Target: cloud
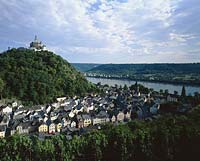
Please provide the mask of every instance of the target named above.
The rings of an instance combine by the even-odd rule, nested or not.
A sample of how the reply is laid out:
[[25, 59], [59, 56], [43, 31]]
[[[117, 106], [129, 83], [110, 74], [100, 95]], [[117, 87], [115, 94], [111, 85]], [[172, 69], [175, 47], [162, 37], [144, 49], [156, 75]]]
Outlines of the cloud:
[[170, 33], [169, 35], [171, 40], [175, 40], [179, 42], [186, 42], [188, 40], [196, 38], [197, 37], [191, 34], [182, 34]]
[[[198, 9], [184, 11], [187, 0], [153, 0], [149, 1], [145, 0], [58, 0], [50, 0], [46, 1], [38, 0], [20, 0], [2, 0], [0, 3], [0, 22], [1, 26], [0, 31], [0, 37], [10, 39], [9, 44], [16, 46], [21, 44], [16, 42], [27, 42], [26, 46], [31, 40], [36, 33], [48, 47], [62, 56], [72, 62], [111, 62], [115, 63], [137, 61], [132, 57], [137, 56], [140, 62], [148, 62], [156, 60], [160, 61], [165, 59], [162, 53], [168, 54], [178, 51], [185, 56], [187, 51], [191, 50], [187, 45], [196, 41], [200, 42], [198, 34], [197, 24], [193, 25], [195, 32], [188, 29], [191, 28], [190, 17], [198, 13]], [[8, 43], [4, 42], [0, 47], [6, 49]], [[181, 29], [179, 24], [186, 21]], [[199, 0], [191, 0], [196, 2]]]

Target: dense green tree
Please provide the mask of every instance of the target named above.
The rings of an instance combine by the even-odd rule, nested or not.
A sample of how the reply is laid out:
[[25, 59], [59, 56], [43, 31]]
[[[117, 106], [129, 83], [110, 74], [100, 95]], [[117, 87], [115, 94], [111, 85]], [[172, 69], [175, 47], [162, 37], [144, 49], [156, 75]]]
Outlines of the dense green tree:
[[169, 92], [167, 88], [164, 92], [164, 93], [166, 96]]
[[4, 81], [0, 78], [0, 100], [2, 97], [2, 93], [5, 85]]
[[111, 127], [107, 127], [105, 131], [108, 138], [108, 145], [106, 149], [104, 155], [104, 159], [102, 160], [110, 161], [108, 160], [113, 160], [117, 161], [126, 160], [130, 159], [132, 154], [131, 151], [132, 151], [134, 147], [133, 146], [133, 139], [134, 137], [131, 132], [129, 128], [126, 127], [128, 126], [119, 126], [115, 127], [113, 126], [109, 126]]
[[65, 135], [54, 136], [44, 139], [40, 139], [35, 136], [22, 136], [16, 135], [9, 137], [0, 139], [0, 147], [1, 151], [0, 156], [0, 160], [5, 161], [19, 161], [23, 160], [30, 161], [58, 161], [113, 161], [131, 161], [135, 160], [142, 161], [186, 161], [190, 160], [195, 161], [199, 161], [200, 145], [200, 107], [197, 107], [185, 115], [165, 115], [156, 120], [149, 122], [135, 120], [126, 124], [116, 126], [112, 124], [107, 124], [103, 126], [101, 131], [93, 130], [92, 132], [78, 136], [76, 135], [69, 141]]
[[[3, 96], [8, 98], [14, 97], [27, 103], [40, 104], [50, 102], [56, 98], [65, 95], [71, 96], [75, 95], [83, 95], [88, 92], [93, 90], [94, 86], [86, 80], [82, 74], [78, 72], [65, 60], [51, 52], [47, 51], [40, 51], [36, 52], [31, 50], [26, 49], [22, 50], [13, 49], [0, 54], [0, 75], [6, 86], [3, 91]], [[2, 82], [0, 79], [0, 93], [2, 93], [2, 89], [3, 87]]]
[[103, 132], [97, 131], [93, 132], [88, 134], [89, 135], [84, 136], [84, 139], [86, 142], [87, 143], [84, 148], [84, 155], [83, 160], [85, 157], [85, 160], [95, 161], [99, 161], [103, 159], [103, 155], [105, 151], [105, 149], [108, 145], [107, 137], [106, 136]]
[[178, 95], [178, 91], [174, 91], [174, 95], [178, 96], [176, 95]]
[[126, 84], [125, 84], [123, 88], [124, 90], [128, 90], [128, 88]]
[[137, 91], [139, 89], [140, 92], [147, 94], [151, 91], [153, 91], [149, 89], [140, 84], [135, 83], [135, 84], [130, 86], [129, 89], [132, 90]]

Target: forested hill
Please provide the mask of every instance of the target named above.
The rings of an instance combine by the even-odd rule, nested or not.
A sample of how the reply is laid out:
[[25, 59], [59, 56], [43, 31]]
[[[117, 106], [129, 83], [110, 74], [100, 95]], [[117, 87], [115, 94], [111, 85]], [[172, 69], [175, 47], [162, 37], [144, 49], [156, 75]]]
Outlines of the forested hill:
[[73, 67], [65, 60], [52, 52], [46, 51], [34, 51], [26, 49], [21, 50], [17, 49], [13, 49], [6, 52], [0, 54], [0, 79], [2, 79], [4, 83], [4, 87], [2, 93], [3, 98], [16, 98], [25, 102], [36, 104], [48, 103], [54, 99], [59, 96], [68, 95], [83, 94], [92, 89], [92, 85], [88, 83], [86, 79]]
[[107, 75], [114, 76], [127, 77], [131, 79], [143, 80], [150, 81], [156, 81], [176, 83], [187, 83], [196, 84], [200, 85], [200, 63], [190, 63], [188, 64], [107, 64], [98, 66], [92, 69], [87, 71], [87, 73], [94, 74], [97, 76], [100, 75]]
[[72, 64], [77, 70], [81, 72], [85, 72], [99, 66], [100, 65], [102, 64], [97, 64], [83, 63], [72, 63]]
[[107, 64], [98, 66], [88, 71], [91, 72], [98, 72], [105, 73], [109, 74], [114, 72], [117, 73], [122, 74], [127, 73], [138, 74], [147, 73], [145, 74], [152, 73], [168, 72], [179, 73], [200, 73], [200, 63], [195, 63], [191, 64]]

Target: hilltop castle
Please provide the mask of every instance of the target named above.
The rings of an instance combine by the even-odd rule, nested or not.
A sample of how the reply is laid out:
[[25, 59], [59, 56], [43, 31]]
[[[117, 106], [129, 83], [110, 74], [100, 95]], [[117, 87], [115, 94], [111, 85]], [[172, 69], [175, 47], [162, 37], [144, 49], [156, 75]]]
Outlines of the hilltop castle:
[[38, 40], [37, 36], [36, 35], [34, 41], [30, 43], [30, 45], [29, 49], [36, 51], [46, 51], [47, 50], [46, 46], [42, 44], [42, 42]]

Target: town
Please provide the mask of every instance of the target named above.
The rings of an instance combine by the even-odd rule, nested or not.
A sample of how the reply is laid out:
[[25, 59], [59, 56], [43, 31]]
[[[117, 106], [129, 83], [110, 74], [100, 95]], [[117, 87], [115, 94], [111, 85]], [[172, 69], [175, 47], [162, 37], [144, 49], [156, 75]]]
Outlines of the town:
[[180, 97], [177, 93], [173, 94], [154, 92], [151, 91], [147, 92], [145, 86], [144, 89], [140, 90], [141, 85], [136, 84], [129, 87], [125, 86], [123, 87], [116, 85], [115, 86], [101, 85], [100, 83], [96, 84], [100, 92], [95, 94], [93, 93], [88, 94], [84, 97], [80, 97], [76, 96], [72, 98], [66, 97], [57, 98], [55, 103], [48, 104], [29, 107], [25, 107], [16, 101], [6, 104], [0, 103], [0, 138], [16, 134], [31, 135], [37, 135], [42, 138], [48, 137], [53, 135], [64, 134], [70, 139], [75, 134], [81, 134], [96, 129], [101, 129], [101, 125], [108, 123], [117, 124], [122, 124], [135, 119], [150, 121], [159, 118], [162, 113], [160, 109], [162, 106], [168, 103], [176, 103], [180, 105], [174, 111], [182, 113], [191, 109], [193, 105], [181, 103]]

